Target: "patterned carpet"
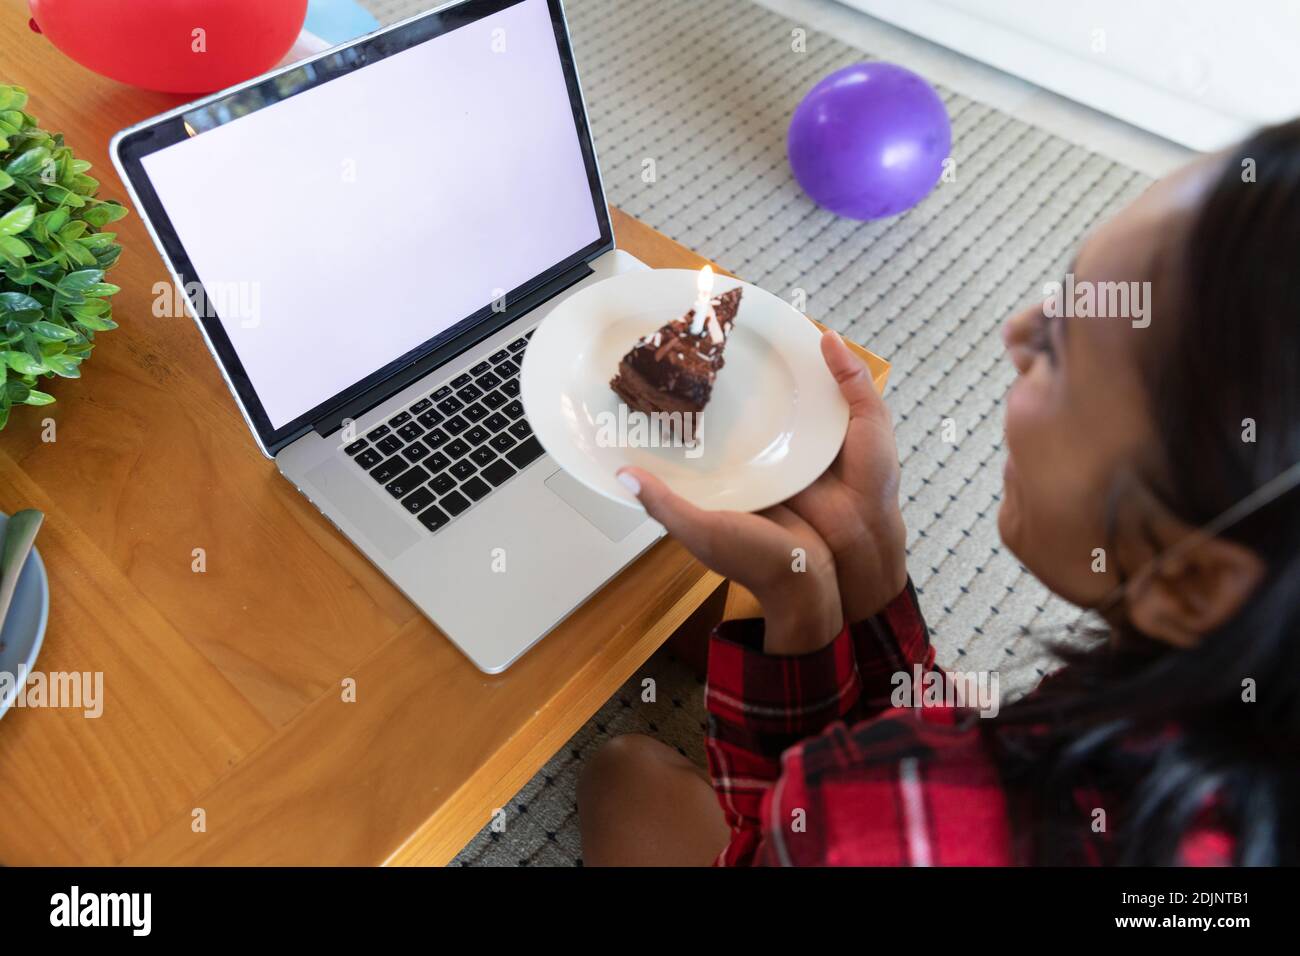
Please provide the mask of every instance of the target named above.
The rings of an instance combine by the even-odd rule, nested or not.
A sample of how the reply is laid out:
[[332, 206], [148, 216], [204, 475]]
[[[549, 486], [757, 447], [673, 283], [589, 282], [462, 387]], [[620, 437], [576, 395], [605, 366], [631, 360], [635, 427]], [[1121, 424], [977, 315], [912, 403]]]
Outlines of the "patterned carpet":
[[[940, 90], [952, 121], [956, 181], [942, 183], [920, 206], [892, 220], [866, 224], [840, 219], [810, 203], [793, 181], [785, 156], [785, 131], [793, 108], [819, 77], [870, 55], [810, 30], [802, 54], [791, 48], [796, 24], [746, 0], [568, 0], [570, 27], [610, 201], [738, 274], [786, 299], [804, 289], [808, 312], [894, 362], [888, 398], [896, 420], [909, 536], [909, 565], [935, 637], [939, 663], [965, 670], [997, 670], [1004, 694], [1022, 692], [1036, 682], [1046, 666], [1037, 634], [1074, 626], [1079, 613], [1051, 597], [999, 544], [995, 519], [999, 499], [1002, 401], [1013, 374], [997, 333], [1002, 319], [1065, 269], [1075, 245], [1091, 226], [1129, 200], [1147, 184], [1140, 174], [944, 88]], [[685, 668], [661, 654], [652, 659], [507, 806], [504, 833], [485, 830], [456, 858], [459, 865], [580, 865], [574, 786], [583, 759], [608, 736], [635, 731], [655, 735], [700, 760], [703, 709], [700, 685]], [[417, 0], [370, 0], [368, 6], [386, 23], [430, 6]], [[657, 680], [657, 703], [640, 701], [644, 676]], [[657, 179], [643, 183], [643, 162], [654, 159]], [[957, 441], [943, 441], [942, 422], [952, 418]]]

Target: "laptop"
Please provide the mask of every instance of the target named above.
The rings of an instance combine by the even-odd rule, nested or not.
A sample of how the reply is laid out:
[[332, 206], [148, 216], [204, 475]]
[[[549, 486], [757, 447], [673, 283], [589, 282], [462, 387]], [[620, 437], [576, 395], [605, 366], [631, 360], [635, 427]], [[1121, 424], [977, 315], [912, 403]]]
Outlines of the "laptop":
[[664, 533], [644, 513], [597, 496], [557, 467], [533, 435], [520, 398], [520, 371], [533, 330], [558, 303], [594, 281], [647, 266], [615, 246], [561, 0], [460, 0], [122, 131], [112, 140], [112, 157], [260, 448], [296, 487], [478, 667], [489, 674], [503, 671]]

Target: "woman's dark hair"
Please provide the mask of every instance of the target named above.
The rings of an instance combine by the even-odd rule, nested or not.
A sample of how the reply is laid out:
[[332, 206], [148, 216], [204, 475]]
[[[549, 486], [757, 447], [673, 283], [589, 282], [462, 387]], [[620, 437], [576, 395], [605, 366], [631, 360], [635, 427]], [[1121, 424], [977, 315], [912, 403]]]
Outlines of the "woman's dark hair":
[[[1185, 834], [1208, 811], [1234, 836], [1234, 861], [1248, 866], [1300, 863], [1300, 491], [1291, 489], [1225, 530], [1222, 535], [1253, 549], [1266, 563], [1265, 578], [1234, 618], [1188, 650], [1176, 650], [1125, 628], [1091, 651], [1066, 653], [1067, 666], [1036, 694], [1009, 707], [985, 729], [999, 753], [1024, 844], [1019, 850], [1025, 863], [1177, 864]], [[1300, 120], [1264, 129], [1224, 155], [1220, 173], [1174, 254], [1162, 264], [1157, 279], [1174, 289], [1164, 308], [1176, 308], [1176, 325], [1142, 351], [1160, 461], [1159, 477], [1149, 476], [1153, 491], [1169, 510], [1192, 527], [1208, 523], [1300, 460]], [[1096, 834], [1083, 791], [1104, 794], [1094, 806], [1106, 810], [1106, 834]]]

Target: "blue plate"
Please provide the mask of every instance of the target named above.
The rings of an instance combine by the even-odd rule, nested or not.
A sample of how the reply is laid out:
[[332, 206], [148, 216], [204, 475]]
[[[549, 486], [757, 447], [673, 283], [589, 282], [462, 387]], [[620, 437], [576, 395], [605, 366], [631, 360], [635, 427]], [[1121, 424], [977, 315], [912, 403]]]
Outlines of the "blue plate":
[[[42, 643], [46, 627], [49, 607], [49, 593], [47, 575], [38, 551], [34, 547], [21, 572], [12, 603], [0, 634], [0, 672], [12, 675], [15, 681], [19, 674], [29, 674], [33, 668]], [[0, 718], [8, 710], [18, 690], [11, 680], [5, 680], [5, 693], [0, 698]], [[7, 515], [0, 513], [0, 539], [9, 520]]]

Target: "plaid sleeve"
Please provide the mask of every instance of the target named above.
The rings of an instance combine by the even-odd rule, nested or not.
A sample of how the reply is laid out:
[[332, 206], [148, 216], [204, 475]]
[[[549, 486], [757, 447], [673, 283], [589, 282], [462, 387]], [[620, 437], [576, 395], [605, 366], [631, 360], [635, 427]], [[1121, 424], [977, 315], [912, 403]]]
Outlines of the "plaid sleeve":
[[898, 708], [850, 728], [841, 723], [789, 750], [783, 757], [783, 774], [767, 793], [760, 811], [764, 826], [746, 862], [762, 866], [1005, 866], [1013, 863], [1011, 831], [1001, 776], [978, 730], [958, 727], [959, 709], [942, 706]]
[[879, 715], [890, 707], [890, 698], [895, 686], [895, 675], [901, 672], [911, 673], [918, 665], [923, 673], [934, 669], [934, 650], [910, 577], [905, 587], [879, 614], [850, 626], [855, 659], [862, 687], [862, 696], [857, 718]]
[[841, 720], [853, 721], [883, 710], [889, 703], [893, 674], [916, 663], [929, 669], [934, 663], [928, 633], [910, 580], [902, 592], [877, 616], [846, 628], [822, 650], [794, 657], [763, 654], [764, 627], [761, 619], [725, 622], [716, 629], [710, 644], [706, 696], [709, 721], [706, 745], [713, 784], [734, 838], [718, 862], [731, 865], [751, 861], [761, 839], [760, 806], [770, 786], [781, 776], [781, 753]]
[[763, 654], [764, 627], [761, 619], [726, 622], [715, 630], [710, 646], [706, 698], [709, 720], [706, 744], [713, 785], [733, 834], [726, 862], [735, 863], [752, 854], [759, 836], [759, 807], [769, 786], [780, 774], [780, 754], [790, 746], [818, 732], [852, 711], [861, 692], [848, 627], [824, 648], [806, 655], [778, 656]]

